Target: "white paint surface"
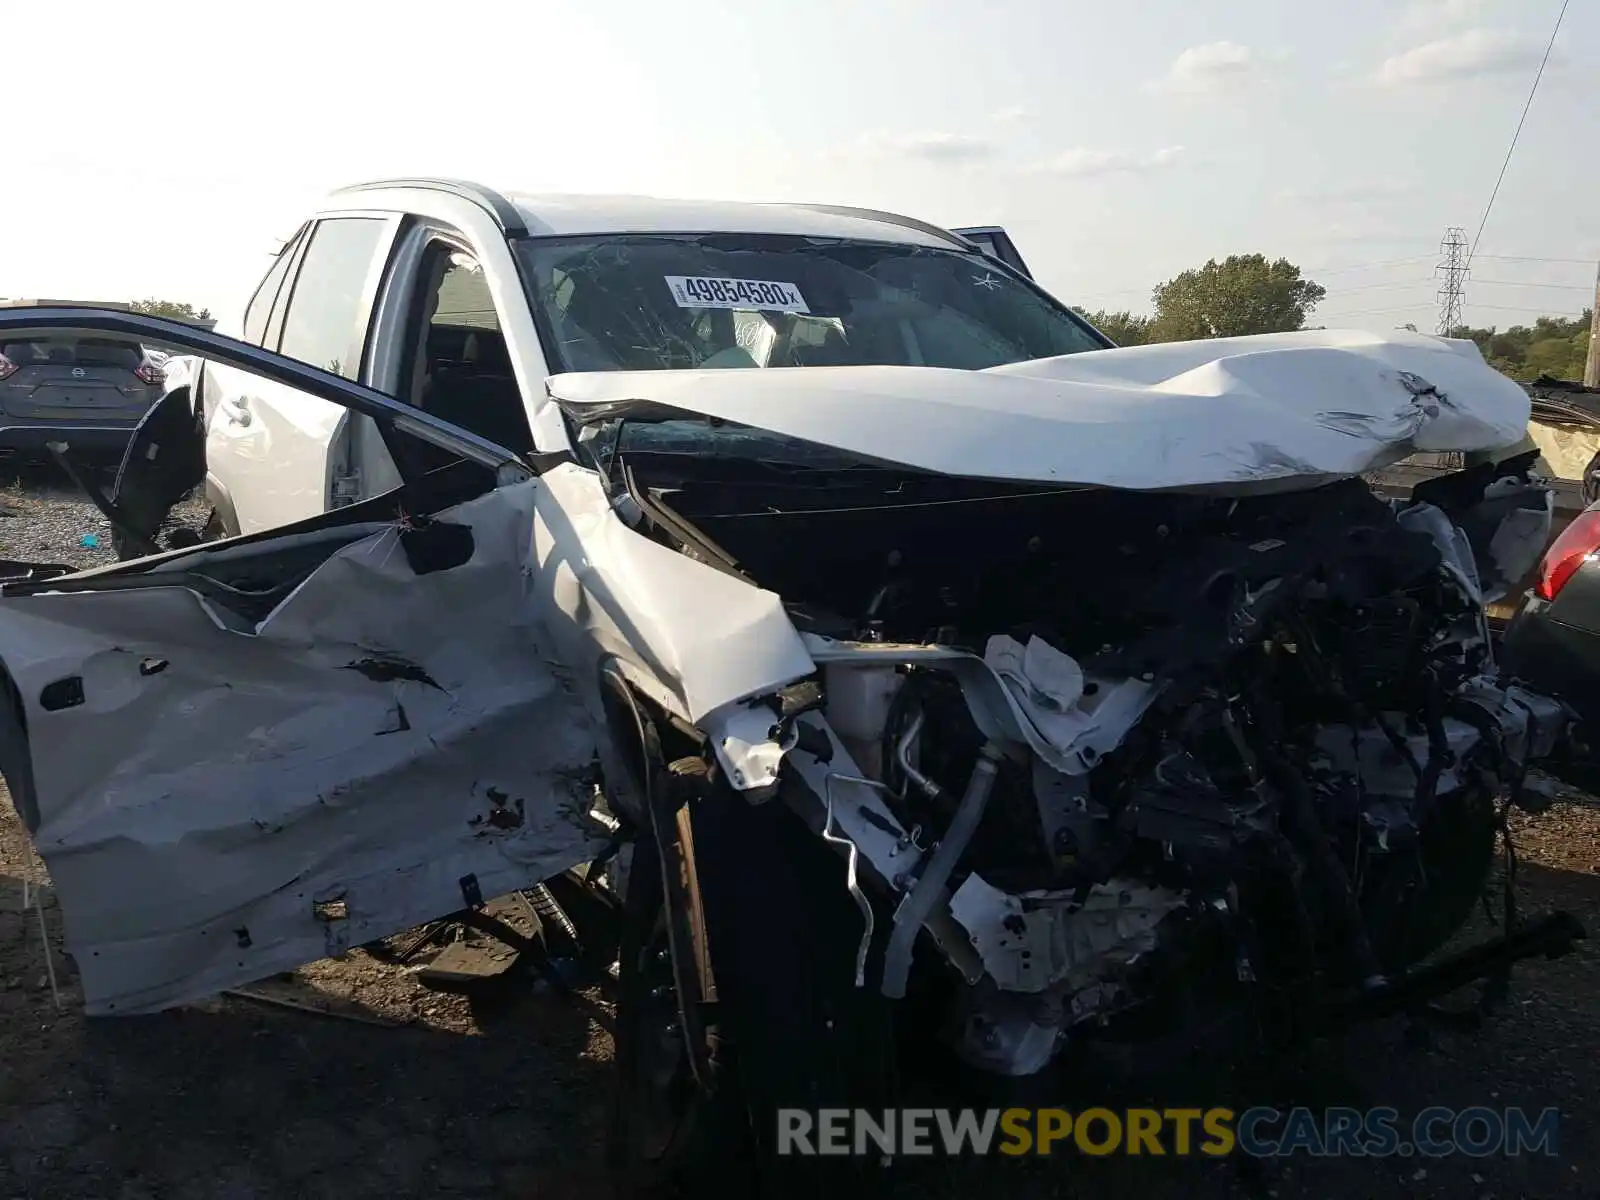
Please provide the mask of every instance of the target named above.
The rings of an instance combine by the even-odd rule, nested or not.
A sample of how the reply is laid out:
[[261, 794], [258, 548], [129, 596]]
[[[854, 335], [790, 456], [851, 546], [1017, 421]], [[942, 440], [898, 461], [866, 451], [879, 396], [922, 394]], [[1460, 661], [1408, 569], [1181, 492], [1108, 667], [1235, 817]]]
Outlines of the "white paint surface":
[[[23, 696], [31, 739], [40, 823], [34, 839], [56, 885], [90, 1014], [150, 1011], [204, 996], [421, 923], [465, 906], [461, 879], [473, 875], [485, 900], [524, 887], [582, 861], [596, 850], [578, 821], [587, 804], [581, 780], [596, 745], [594, 731], [565, 673], [547, 658], [545, 639], [533, 623], [525, 572], [535, 483], [500, 489], [440, 515], [473, 528], [475, 553], [464, 566], [414, 575], [393, 526], [366, 533], [330, 557], [256, 627], [215, 610], [174, 573], [172, 587], [8, 597], [1, 603], [0, 652]], [[378, 654], [408, 660], [435, 682], [374, 681], [347, 665]], [[85, 703], [50, 713], [38, 704], [45, 684], [76, 675], [82, 678]], [[344, 920], [319, 921], [313, 902], [338, 897], [347, 905]], [[204, 553], [171, 564], [204, 573]]]
[[[1497, 449], [1524, 437], [1530, 401], [1520, 387], [1486, 365], [1472, 343], [1405, 333], [1380, 335], [1349, 331], [1313, 331], [1113, 349], [1016, 364], [979, 372], [904, 366], [812, 367], [801, 369], [576, 373], [554, 376], [550, 394], [579, 417], [643, 402], [790, 436], [881, 461], [952, 475], [1001, 480], [1082, 484], [1142, 490], [1193, 488], [1237, 493], [1301, 486], [1381, 468], [1416, 451]], [[1430, 384], [1438, 393], [1414, 394]]]

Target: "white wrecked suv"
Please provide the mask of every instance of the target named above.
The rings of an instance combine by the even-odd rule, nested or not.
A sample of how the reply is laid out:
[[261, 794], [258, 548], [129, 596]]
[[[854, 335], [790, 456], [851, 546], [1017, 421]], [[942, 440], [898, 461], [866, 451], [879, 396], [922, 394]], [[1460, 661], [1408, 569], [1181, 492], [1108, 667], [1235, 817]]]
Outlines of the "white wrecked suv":
[[[620, 901], [617, 1153], [624, 1180], [645, 1186], [702, 1166], [768, 1163], [780, 1105], [885, 1104], [896, 1048], [938, 1049], [997, 1077], [1038, 1076], [1066, 1046], [1140, 1042], [1163, 1057], [1245, 1026], [1291, 1037], [1404, 1010], [1582, 936], [1565, 915], [1523, 923], [1468, 953], [1418, 966], [1461, 926], [1487, 887], [1507, 802], [1537, 807], [1527, 772], [1566, 735], [1567, 711], [1498, 671], [1483, 605], [1523, 575], [1543, 546], [1550, 500], [1527, 455], [1433, 480], [1404, 504], [1378, 500], [1360, 476], [1418, 451], [1494, 451], [1524, 437], [1530, 402], [1466, 341], [1326, 331], [1115, 349], [1010, 264], [956, 234], [886, 214], [812, 207], [512, 197], [419, 179], [341, 192], [285, 246], [230, 337], [119, 312], [0, 313], [0, 332], [73, 331], [171, 344], [191, 355], [131, 446], [108, 511], [133, 559], [101, 570], [15, 579], [0, 594], [0, 766], [55, 883], [91, 1013], [143, 1012], [201, 997], [563, 875]], [[155, 546], [171, 503], [203, 482], [212, 517], [165, 552]]]

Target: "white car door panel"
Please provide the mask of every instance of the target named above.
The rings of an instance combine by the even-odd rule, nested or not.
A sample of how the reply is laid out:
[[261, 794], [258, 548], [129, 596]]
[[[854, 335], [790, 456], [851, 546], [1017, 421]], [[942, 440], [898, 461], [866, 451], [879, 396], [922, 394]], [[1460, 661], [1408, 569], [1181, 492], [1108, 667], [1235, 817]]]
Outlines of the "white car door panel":
[[[232, 498], [240, 533], [250, 533], [275, 528], [322, 513], [330, 506], [334, 467], [348, 451], [343, 438], [350, 423], [345, 409], [318, 397], [227, 368], [207, 366], [208, 415], [206, 455], [209, 473]], [[359, 374], [368, 327], [386, 262], [401, 221], [395, 214], [343, 214], [316, 221], [293, 251], [295, 262], [286, 268], [262, 330], [265, 345], [313, 365], [353, 379]], [[259, 293], [252, 305], [267, 299]]]
[[233, 497], [241, 534], [277, 528], [322, 513], [327, 506], [331, 459], [350, 414], [341, 406], [229, 367], [207, 364], [206, 390], [216, 398], [207, 433], [206, 458], [208, 467]]
[[[353, 397], [367, 417], [454, 449], [498, 475], [501, 486], [435, 511], [397, 519], [381, 498], [337, 521], [206, 546], [31, 585], [8, 585], [0, 596], [0, 664], [16, 689], [6, 701], [2, 767], [53, 881], [90, 1014], [150, 1012], [270, 975], [538, 882], [593, 856], [599, 848], [585, 823], [597, 730], [534, 613], [538, 571], [531, 560], [533, 514], [542, 484], [501, 449], [395, 405], [385, 397], [213, 334], [184, 334], [207, 361], [277, 363], [278, 386]], [[55, 316], [94, 328], [142, 328], [148, 317], [80, 312]], [[0, 313], [0, 330], [22, 322]]]

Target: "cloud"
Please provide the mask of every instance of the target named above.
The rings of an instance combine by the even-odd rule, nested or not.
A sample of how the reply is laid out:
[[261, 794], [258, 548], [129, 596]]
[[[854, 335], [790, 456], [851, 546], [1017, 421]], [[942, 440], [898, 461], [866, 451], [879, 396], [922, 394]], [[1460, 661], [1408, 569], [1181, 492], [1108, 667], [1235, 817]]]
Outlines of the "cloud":
[[974, 136], [947, 132], [933, 132], [909, 135], [868, 134], [859, 139], [852, 149], [857, 153], [892, 154], [943, 164], [955, 164], [990, 158], [997, 153], [997, 146], [990, 140]]
[[1335, 183], [1313, 184], [1280, 189], [1276, 194], [1277, 200], [1316, 206], [1363, 206], [1397, 199], [1414, 193], [1416, 189], [1412, 185], [1397, 181], [1375, 179], [1343, 181]]
[[1036, 171], [1067, 177], [1082, 178], [1121, 173], [1135, 173], [1161, 169], [1174, 165], [1184, 153], [1184, 147], [1173, 146], [1140, 155], [1116, 151], [1106, 151], [1080, 147], [1065, 152], [1035, 167]]
[[[1335, 220], [1319, 221], [1310, 235], [1310, 242], [1327, 247], [1355, 245], [1367, 247], [1369, 256], [1372, 246], [1404, 246], [1414, 248], [1417, 240], [1414, 227], [1403, 227], [1387, 221], [1359, 220]], [[1333, 255], [1336, 260], [1343, 256]]]
[[897, 149], [910, 156], [942, 162], [964, 161], [990, 157], [995, 153], [995, 146], [985, 139], [973, 136], [949, 133], [934, 133], [900, 139]]
[[1030, 119], [1033, 115], [1032, 110], [1024, 105], [1018, 104], [1001, 109], [994, 113], [991, 119], [996, 122], [1009, 124], [1021, 122]]
[[1150, 90], [1190, 93], [1215, 92], [1237, 88], [1259, 80], [1265, 74], [1271, 57], [1247, 46], [1228, 41], [1217, 41], [1187, 48], [1177, 56], [1164, 75], [1146, 84]]
[[[1511, 74], [1523, 76], [1537, 68], [1545, 49], [1545, 43], [1507, 31], [1475, 28], [1459, 34], [1421, 44], [1389, 58], [1380, 65], [1376, 74], [1377, 83], [1392, 86], [1423, 85]], [[1559, 62], [1559, 52], [1551, 55], [1552, 64]]]
[[1409, 35], [1436, 33], [1470, 23], [1491, 6], [1491, 0], [1415, 0], [1399, 12], [1395, 25], [1396, 32]]

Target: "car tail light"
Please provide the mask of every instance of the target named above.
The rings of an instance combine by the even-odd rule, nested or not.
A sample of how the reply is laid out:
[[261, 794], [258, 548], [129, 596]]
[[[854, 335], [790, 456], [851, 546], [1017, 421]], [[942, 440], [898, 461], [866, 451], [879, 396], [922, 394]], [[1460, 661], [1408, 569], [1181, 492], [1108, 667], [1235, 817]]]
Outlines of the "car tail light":
[[17, 365], [10, 360], [4, 355], [0, 353], [0, 380], [4, 380], [13, 374], [19, 369]]
[[165, 382], [165, 373], [162, 367], [146, 359], [135, 371], [136, 376], [143, 382], [150, 385], [158, 385]]
[[1535, 594], [1546, 601], [1553, 600], [1586, 560], [1600, 548], [1600, 510], [1586, 510], [1573, 520], [1550, 545], [1539, 565]]

